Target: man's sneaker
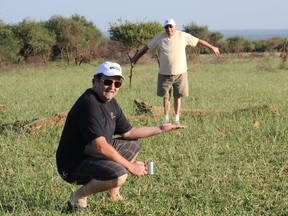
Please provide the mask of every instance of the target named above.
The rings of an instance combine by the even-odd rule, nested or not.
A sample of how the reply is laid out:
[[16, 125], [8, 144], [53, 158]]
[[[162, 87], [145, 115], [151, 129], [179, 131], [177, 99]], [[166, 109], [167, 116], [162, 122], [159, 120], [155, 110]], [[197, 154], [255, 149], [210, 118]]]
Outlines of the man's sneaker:
[[164, 117], [164, 123], [169, 123], [170, 122], [169, 117], [165, 116]]
[[175, 124], [179, 125], [180, 123], [180, 117], [179, 116], [175, 116], [174, 121]]

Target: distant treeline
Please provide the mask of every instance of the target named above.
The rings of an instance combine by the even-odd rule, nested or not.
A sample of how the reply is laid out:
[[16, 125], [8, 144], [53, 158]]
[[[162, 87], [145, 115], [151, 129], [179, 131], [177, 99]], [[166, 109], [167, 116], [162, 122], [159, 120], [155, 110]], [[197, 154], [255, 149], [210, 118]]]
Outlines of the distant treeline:
[[[0, 20], [0, 68], [6, 65], [27, 63], [36, 64], [47, 64], [48, 62], [59, 61], [81, 65], [81, 63], [104, 58], [115, 59], [120, 62], [129, 62], [129, 53], [135, 53], [138, 49], [146, 44], [155, 36], [163, 30], [161, 23], [157, 22], [139, 22], [135, 23], [121, 20], [117, 23], [111, 24], [108, 33], [108, 37], [102, 34], [93, 22], [87, 21], [85, 17], [77, 15], [73, 15], [69, 19], [62, 16], [53, 16], [47, 21], [37, 21], [26, 19], [19, 23], [15, 24], [6, 24]], [[223, 35], [219, 32], [210, 32], [207, 26], [199, 26], [192, 22], [190, 25], [184, 26], [182, 30], [207, 41], [219, 47], [222, 53], [261, 52], [279, 52], [285, 42], [285, 38], [276, 37], [265, 40], [258, 40], [252, 41], [240, 36], [234, 36], [224, 39]], [[197, 55], [210, 53], [210, 51], [201, 47], [194, 49], [189, 48], [188, 52]], [[154, 52], [149, 54], [154, 57]]]
[[263, 39], [265, 40], [273, 38], [280, 37], [288, 38], [288, 28], [286, 29], [233, 29], [219, 30], [224, 36], [225, 39], [236, 35], [244, 37], [245, 39], [252, 40], [259, 40]]

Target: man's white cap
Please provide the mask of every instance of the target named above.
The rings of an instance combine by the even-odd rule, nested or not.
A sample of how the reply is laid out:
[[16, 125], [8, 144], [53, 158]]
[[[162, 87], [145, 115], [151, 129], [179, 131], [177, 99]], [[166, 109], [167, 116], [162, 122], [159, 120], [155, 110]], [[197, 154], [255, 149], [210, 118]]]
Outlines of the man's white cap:
[[106, 61], [99, 65], [99, 66], [96, 72], [96, 75], [101, 73], [105, 75], [106, 76], [110, 77], [111, 76], [119, 76], [123, 78], [124, 80], [123, 74], [122, 76], [122, 71], [121, 67], [118, 63], [108, 62], [110, 61]]
[[176, 24], [174, 20], [172, 19], [168, 19], [166, 20], [165, 20], [163, 25], [164, 27], [168, 25], [176, 26]]

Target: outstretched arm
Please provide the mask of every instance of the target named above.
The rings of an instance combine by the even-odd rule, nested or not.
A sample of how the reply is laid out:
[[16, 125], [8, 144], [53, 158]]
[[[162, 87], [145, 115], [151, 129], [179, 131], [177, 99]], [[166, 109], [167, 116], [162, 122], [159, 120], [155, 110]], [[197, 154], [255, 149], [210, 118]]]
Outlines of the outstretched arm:
[[122, 134], [122, 137], [125, 139], [137, 139], [144, 138], [156, 135], [167, 132], [179, 129], [186, 128], [187, 128], [187, 126], [179, 125], [174, 125], [170, 123], [166, 124], [164, 124], [157, 127], [139, 126], [134, 127], [129, 131], [124, 134]]
[[203, 40], [199, 39], [198, 44], [202, 45], [203, 46], [211, 49], [215, 54], [215, 55], [219, 56], [220, 54], [219, 48], [214, 46]]
[[137, 64], [136, 63], [140, 57], [142, 57], [149, 49], [147, 45], [144, 46], [144, 47], [131, 58], [131, 62], [132, 66], [133, 64]]

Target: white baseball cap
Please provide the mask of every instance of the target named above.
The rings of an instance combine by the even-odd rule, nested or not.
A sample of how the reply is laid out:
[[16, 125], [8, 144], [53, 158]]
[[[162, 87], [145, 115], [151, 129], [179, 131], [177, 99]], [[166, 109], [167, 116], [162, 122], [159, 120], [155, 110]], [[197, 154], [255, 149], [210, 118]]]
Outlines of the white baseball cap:
[[124, 80], [123, 74], [122, 76], [122, 71], [121, 67], [118, 63], [108, 62], [110, 61], [106, 61], [99, 65], [99, 66], [96, 72], [96, 75], [101, 73], [105, 75], [106, 76], [110, 77], [111, 76], [119, 76], [123, 78]]
[[169, 19], [165, 20], [163, 25], [164, 27], [168, 25], [176, 26], [176, 22], [172, 19]]

